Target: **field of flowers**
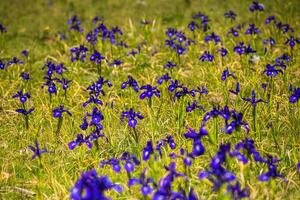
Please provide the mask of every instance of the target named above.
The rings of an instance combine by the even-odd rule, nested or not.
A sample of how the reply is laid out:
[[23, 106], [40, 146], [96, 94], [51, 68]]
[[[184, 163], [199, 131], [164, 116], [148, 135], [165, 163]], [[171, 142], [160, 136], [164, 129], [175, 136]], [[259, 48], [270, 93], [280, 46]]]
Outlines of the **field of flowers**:
[[22, 1], [4, 1], [0, 3], [0, 199], [98, 199], [151, 199], [155, 200], [240, 199], [300, 199], [300, 40], [300, 7], [298, 0], [286, 1], [279, 0], [258, 2], [226, 0], [211, 1], [174, 0], [152, 1], [141, 0], [79, 1], [26, 0]]

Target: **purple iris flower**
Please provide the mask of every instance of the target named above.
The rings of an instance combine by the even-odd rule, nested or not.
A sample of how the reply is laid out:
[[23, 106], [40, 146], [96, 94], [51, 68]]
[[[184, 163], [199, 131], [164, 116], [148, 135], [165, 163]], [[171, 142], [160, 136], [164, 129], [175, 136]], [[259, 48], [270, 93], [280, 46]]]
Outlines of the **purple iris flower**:
[[126, 118], [128, 119], [128, 125], [133, 128], [136, 126], [137, 122], [136, 118], [141, 120], [141, 119], [145, 118], [138, 112], [136, 112], [131, 108], [128, 110], [130, 111], [126, 111], [122, 112], [121, 117], [122, 118], [120, 119], [122, 123], [123, 122], [125, 117]]

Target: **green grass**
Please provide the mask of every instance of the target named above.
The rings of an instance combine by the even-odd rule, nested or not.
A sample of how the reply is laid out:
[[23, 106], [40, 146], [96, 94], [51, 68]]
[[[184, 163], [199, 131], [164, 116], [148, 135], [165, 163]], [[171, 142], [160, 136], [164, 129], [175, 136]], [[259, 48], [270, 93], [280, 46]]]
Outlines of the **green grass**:
[[[284, 53], [289, 53], [289, 49], [284, 44], [287, 36], [275, 35], [271, 25], [265, 26], [263, 21], [270, 15], [275, 15], [278, 20], [290, 24], [295, 30], [294, 35], [299, 38], [300, 8], [297, 1], [263, 1], [267, 11], [258, 14], [259, 21], [255, 22], [255, 15], [247, 10], [252, 1], [190, 1], [177, 0], [149, 1], [119, 1], [115, 0], [99, 2], [95, 0], [79, 1], [0, 1], [0, 22], [7, 26], [8, 32], [0, 35], [0, 59], [6, 61], [14, 56], [21, 57], [20, 51], [27, 49], [31, 53], [24, 65], [14, 65], [0, 72], [0, 199], [68, 199], [70, 190], [82, 172], [95, 167], [99, 173], [108, 175], [114, 182], [121, 183], [125, 190], [121, 194], [111, 191], [107, 194], [114, 199], [140, 199], [139, 186], [127, 189], [127, 176], [125, 172], [116, 175], [110, 167], [99, 168], [100, 161], [108, 158], [120, 156], [123, 151], [128, 151], [140, 157], [147, 140], [152, 139], [154, 143], [168, 134], [173, 135], [178, 147], [191, 149], [192, 142], [184, 139], [183, 134], [189, 126], [197, 130], [204, 115], [202, 111], [184, 114], [185, 127], [179, 127], [176, 117], [182, 105], [182, 101], [170, 102], [166, 83], [159, 87], [162, 93], [161, 98], [153, 98], [151, 111], [146, 100], [139, 100], [139, 94], [129, 90], [120, 91], [120, 85], [131, 74], [141, 85], [150, 84], [155, 85], [158, 77], [165, 73], [162, 66], [169, 60], [177, 61], [176, 56], [164, 44], [166, 27], [174, 27], [185, 32], [188, 37], [194, 37], [186, 28], [191, 19], [192, 14], [199, 11], [209, 15], [211, 28], [207, 33], [197, 32], [196, 37], [197, 45], [191, 46], [186, 54], [181, 57], [181, 66], [172, 72], [172, 77], [190, 88], [205, 85], [209, 91], [209, 95], [201, 97], [199, 104], [209, 110], [216, 104], [224, 106], [227, 101], [230, 108], [244, 113], [244, 119], [250, 124], [251, 132], [247, 135], [242, 131], [227, 135], [220, 133], [218, 137], [218, 143], [231, 142], [232, 146], [246, 136], [253, 138], [260, 153], [273, 155], [280, 158], [279, 169], [288, 180], [288, 184], [279, 179], [274, 179], [264, 183], [258, 181], [259, 174], [268, 170], [261, 164], [255, 165], [254, 163], [243, 165], [232, 159], [228, 164], [229, 169], [234, 172], [242, 185], [250, 188], [251, 199], [300, 199], [300, 175], [295, 166], [300, 160], [300, 127], [300, 115], [299, 104], [289, 104], [289, 84], [300, 87], [299, 52], [299, 44], [295, 47], [292, 61], [282, 75], [274, 78], [274, 93], [270, 103], [257, 105], [257, 132], [253, 131], [252, 107], [240, 97], [250, 97], [253, 89], [258, 92], [258, 97], [266, 99], [268, 94], [262, 90], [261, 84], [270, 80], [263, 73], [265, 65]], [[96, 66], [88, 62], [70, 62], [69, 49], [82, 43], [91, 48], [85, 41], [85, 34], [93, 28], [90, 22], [95, 15], [104, 16], [106, 24], [110, 27], [118, 25], [124, 33], [123, 38], [129, 46], [134, 48], [147, 37], [147, 44], [142, 46], [142, 52], [134, 58], [126, 57], [127, 49], [114, 47], [112, 56], [109, 43], [98, 43], [97, 49], [111, 61], [116, 58], [121, 58], [125, 63], [120, 67], [109, 67], [107, 63], [103, 64], [103, 76], [113, 82], [113, 87], [104, 89], [107, 94], [101, 100], [105, 103], [100, 108], [105, 118], [103, 122], [104, 131], [110, 142], [99, 138], [99, 150], [93, 149], [89, 151], [85, 145], [69, 150], [67, 145], [81, 131], [79, 127], [85, 112], [90, 112], [93, 106], [81, 107], [88, 97], [85, 88], [98, 78]], [[257, 40], [256, 49], [261, 61], [251, 66], [243, 56], [243, 64], [232, 49], [238, 42], [243, 41], [247, 44], [253, 42], [252, 38], [243, 34], [238, 38], [224, 37], [229, 28], [239, 23], [245, 23], [244, 31], [253, 21], [263, 32], [259, 37], [263, 39], [273, 36], [276, 40], [276, 46], [264, 56], [262, 40]], [[208, 138], [204, 138], [203, 143], [206, 148], [205, 154], [197, 158], [190, 170], [189, 185], [194, 187], [200, 199], [225, 199], [226, 186], [217, 192], [211, 192], [211, 183], [206, 180], [199, 180], [196, 174], [209, 166], [210, 158], [216, 153], [218, 146], [209, 142]], [[66, 77], [72, 80], [67, 100], [63, 100], [63, 94], [61, 90], [53, 99], [52, 105], [49, 105], [49, 98], [46, 88], [41, 89], [44, 73], [41, 69], [47, 59], [57, 63], [64, 62], [68, 69]], [[20, 106], [18, 100], [10, 98], [23, 87], [23, 81], [18, 77], [21, 71], [28, 71], [32, 78], [25, 87], [32, 96], [27, 104], [35, 107], [35, 111], [30, 115], [30, 127], [26, 131], [22, 116], [14, 111]], [[199, 62], [199, 58], [206, 49], [211, 51], [221, 46], [203, 42], [204, 36], [213, 31], [220, 35], [225, 47], [231, 52], [221, 63], [220, 56], [215, 53], [214, 63]], [[169, 164], [171, 160], [167, 155], [172, 151], [165, 147], [162, 160], [143, 162], [133, 174], [137, 177], [144, 167], [148, 167], [148, 175], [158, 181], [166, 172], [162, 167]], [[145, 119], [138, 122], [137, 129], [139, 136], [138, 144], [129, 136], [130, 130], [125, 123], [120, 123], [121, 112], [131, 107], [144, 115]], [[72, 117], [65, 116], [59, 136], [55, 134], [57, 122], [52, 116], [52, 109], [62, 103], [73, 113]], [[28, 145], [33, 145], [37, 134], [40, 144], [54, 153], [42, 155], [40, 167], [38, 159], [32, 160]], [[74, 32], [69, 32], [66, 22], [75, 13], [80, 18], [85, 31], [84, 35]], [[237, 79], [228, 78], [226, 85], [220, 79], [222, 71], [227, 67], [236, 75]], [[237, 20], [233, 23], [223, 18], [224, 12], [231, 9], [238, 14]], [[234, 89], [236, 81], [241, 82], [241, 91], [238, 97], [228, 94], [228, 89]], [[140, 23], [140, 19], [150, 19], [151, 23], [146, 34], [144, 28]], [[60, 31], [66, 33], [67, 40], [61, 42], [56, 33]], [[214, 130], [214, 122], [210, 121], [207, 126], [210, 133]], [[179, 171], [183, 171], [183, 165], [178, 159], [177, 166]], [[193, 98], [185, 96], [184, 103], [192, 102]], [[183, 185], [183, 179], [178, 179], [175, 186]], [[217, 127], [224, 127], [220, 119]], [[115, 107], [104, 106], [113, 102]], [[274, 129], [267, 128], [271, 121]]]

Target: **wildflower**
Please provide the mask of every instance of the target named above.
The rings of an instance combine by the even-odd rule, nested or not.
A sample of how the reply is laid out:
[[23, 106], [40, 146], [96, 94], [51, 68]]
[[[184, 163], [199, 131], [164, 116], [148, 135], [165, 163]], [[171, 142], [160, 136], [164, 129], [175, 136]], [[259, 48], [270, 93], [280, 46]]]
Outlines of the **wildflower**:
[[[23, 80], [27, 81], [31, 78], [30, 77], [29, 73], [25, 72], [21, 72], [20, 76]], [[0, 63], [0, 65], [1, 65], [1, 64]]]
[[[265, 163], [266, 161], [267, 160], [263, 158], [257, 150], [256, 151], [255, 145], [253, 140], [249, 138], [245, 138], [240, 142], [235, 145], [234, 151], [230, 153], [231, 158], [232, 157], [235, 157], [240, 161], [244, 163], [247, 163], [248, 161], [248, 157], [249, 159], [252, 154], [255, 162], [260, 162]], [[240, 150], [244, 150], [248, 156], [246, 157], [244, 154], [240, 153]]]
[[205, 111], [206, 110], [202, 107], [204, 106], [198, 105], [198, 103], [195, 99], [191, 105], [190, 102], [188, 102], [188, 106], [186, 108], [186, 112], [191, 112], [196, 109], [199, 109], [203, 111], [204, 113]]
[[6, 27], [2, 24], [0, 22], [0, 32], [3, 33], [7, 32], [7, 31]]
[[134, 91], [138, 92], [139, 91], [139, 87], [137, 82], [132, 76], [128, 75], [128, 80], [122, 83], [121, 85], [121, 89], [125, 89], [127, 86], [132, 87]]
[[233, 200], [237, 200], [243, 198], [249, 197], [250, 196], [249, 189], [249, 188], [242, 189], [239, 182], [238, 183], [237, 181], [235, 185], [231, 185], [231, 184], [227, 186], [227, 192], [230, 193]]
[[23, 91], [22, 90], [18, 91], [14, 96], [13, 94], [12, 98], [19, 98], [20, 101], [23, 105], [27, 100], [28, 99], [30, 98], [30, 94], [27, 92], [28, 93], [23, 93]]
[[300, 40], [299, 39], [294, 37], [295, 36], [289, 36], [291, 37], [287, 39], [285, 43], [285, 44], [289, 44], [289, 46], [293, 49], [295, 45], [300, 43]]
[[[154, 187], [155, 189], [157, 186], [153, 179], [151, 178], [146, 178], [146, 169], [144, 169], [142, 173], [141, 173], [139, 178], [130, 178], [128, 182], [128, 187], [132, 187], [133, 185], [137, 184], [141, 185], [141, 193], [145, 196], [146, 196], [152, 193]], [[152, 186], [151, 188], [150, 184], [151, 182]]]
[[271, 46], [275, 45], [276, 42], [275, 41], [271, 36], [269, 39], [266, 39], [262, 42], [265, 44], [269, 44]]
[[36, 157], [40, 158], [42, 154], [47, 153], [48, 153], [50, 152], [46, 149], [40, 149], [39, 144], [36, 138], [35, 143], [35, 147], [31, 146], [28, 146], [31, 151], [33, 152], [32, 159], [32, 160], [36, 158]]
[[184, 47], [180, 45], [176, 45], [176, 51], [178, 55], [181, 55], [185, 53], [186, 52], [186, 48], [184, 48]]
[[242, 97], [243, 100], [246, 101], [250, 102], [254, 107], [258, 104], [256, 103], [258, 103], [262, 102], [267, 103], [267, 102], [261, 99], [256, 99], [256, 94], [254, 90], [252, 92], [252, 97], [250, 98], [246, 98]]
[[10, 66], [14, 64], [24, 64], [24, 62], [20, 59], [16, 57], [13, 57], [12, 59], [7, 62], [7, 66]]
[[167, 81], [166, 82], [170, 80], [171, 78], [168, 74], [167, 72], [166, 74], [162, 75], [158, 80], [157, 82], [160, 86], [163, 82], [163, 81]]
[[235, 46], [233, 50], [240, 55], [245, 53], [245, 49], [246, 47], [243, 42], [239, 42], [239, 44]]
[[251, 34], [251, 35], [256, 34], [260, 34], [261, 32], [261, 30], [259, 28], [255, 27], [255, 24], [250, 24], [248, 28], [245, 33], [246, 35]]
[[259, 11], [264, 11], [265, 8], [263, 4], [256, 2], [258, 1], [252, 1], [254, 2], [250, 5], [249, 10], [250, 12]]
[[70, 198], [75, 200], [88, 199], [102, 200], [106, 200], [110, 199], [108, 198], [104, 195], [104, 192], [108, 190], [113, 189], [118, 192], [122, 192], [123, 188], [119, 185], [112, 183], [108, 177], [106, 176], [98, 176], [96, 170], [94, 169], [89, 170], [91, 171], [83, 172], [81, 176], [78, 180], [77, 180], [75, 184], [71, 189], [71, 191]]
[[151, 154], [152, 154], [154, 153], [153, 146], [151, 141], [148, 141], [145, 148], [143, 150], [143, 160], [146, 161], [150, 158]]
[[101, 64], [103, 59], [104, 61], [105, 59], [105, 57], [97, 51], [95, 49], [94, 52], [90, 57], [90, 61], [92, 62], [96, 62], [97, 64]]
[[233, 90], [229, 90], [229, 92], [231, 92], [233, 94], [238, 95], [238, 94], [240, 91], [240, 83], [238, 82], [237, 81], [235, 91]]
[[266, 67], [266, 69], [264, 71], [265, 74], [270, 77], [276, 77], [279, 73], [283, 74], [283, 71], [280, 69], [276, 69], [276, 67], [275, 69], [276, 65], [267, 64]]
[[0, 61], [0, 68], [2, 71], [5, 67], [5, 63], [1, 60]]
[[139, 112], [135, 112], [131, 107], [129, 111], [126, 111], [122, 112], [121, 118], [121, 122], [123, 122], [125, 117], [128, 119], [128, 125], [133, 128], [136, 126], [137, 122], [136, 118], [140, 119], [140, 120], [144, 118]]
[[104, 19], [104, 18], [102, 15], [101, 17], [95, 16], [92, 20], [93, 25], [94, 24], [98, 22], [102, 22]]
[[225, 69], [222, 73], [221, 80], [224, 81], [229, 77], [231, 77], [236, 78], [233, 73], [230, 73], [228, 68], [227, 66], [226, 71]]
[[56, 78], [57, 79], [53, 79], [55, 80], [62, 85], [62, 89], [66, 91], [69, 87], [69, 85], [72, 81], [73, 80], [68, 80], [64, 78], [60, 79]]
[[26, 50], [22, 50], [21, 53], [23, 56], [28, 57], [29, 56], [29, 52]]
[[217, 52], [220, 52], [222, 57], [226, 56], [228, 54], [228, 50], [226, 48], [222, 47], [222, 48], [217, 50]]
[[173, 68], [177, 66], [176, 64], [171, 61], [168, 61], [163, 67], [164, 69], [169, 68]]
[[64, 113], [64, 112], [68, 114], [70, 117], [72, 115], [71, 112], [69, 112], [66, 108], [65, 110], [64, 105], [62, 105], [54, 109], [53, 110], [53, 116], [54, 118], [58, 118], [62, 117], [62, 113]]
[[294, 103], [298, 102], [298, 101], [300, 98], [300, 87], [295, 87], [294, 90], [293, 94], [290, 96], [289, 101], [290, 103]]
[[212, 62], [214, 60], [214, 56], [207, 51], [205, 51], [199, 59], [199, 60], [203, 62], [206, 61]]
[[230, 144], [221, 144], [218, 151], [215, 156], [211, 159], [210, 165], [210, 169], [200, 172], [198, 175], [199, 178], [202, 179], [206, 178], [213, 183], [213, 191], [215, 191], [219, 189], [223, 184], [232, 182], [236, 179], [235, 174], [225, 169], [222, 165], [222, 164], [226, 162], [226, 156], [229, 154], [230, 150]]
[[227, 33], [228, 35], [232, 34], [234, 37], [238, 37], [239, 35], [238, 30], [235, 28], [231, 28]]
[[193, 141], [193, 147], [192, 152], [188, 155], [194, 156], [192, 157], [197, 157], [204, 154], [205, 150], [205, 149], [201, 141], [201, 137], [205, 135], [207, 135], [206, 132], [201, 131], [197, 132], [194, 130], [190, 128], [189, 128], [187, 133], [184, 134], [184, 137], [188, 139], [192, 139]]
[[80, 26], [81, 22], [75, 14], [74, 16], [67, 21], [67, 24], [71, 25], [70, 26], [69, 30], [75, 30], [79, 32], [83, 32], [83, 30]]
[[16, 109], [16, 113], [17, 112], [24, 115], [25, 116], [26, 116], [33, 112], [34, 110], [34, 108], [31, 108], [27, 110], [25, 109]]
[[156, 88], [158, 87], [154, 87], [148, 84], [149, 85], [145, 85], [140, 88], [142, 90], [146, 90], [140, 94], [140, 99], [143, 99], [147, 97], [147, 98], [151, 99], [153, 95], [158, 96], [156, 97], [160, 98], [160, 91]]
[[277, 178], [277, 177], [281, 178], [285, 181], [287, 180], [284, 177], [284, 175], [279, 173], [277, 169], [277, 164], [279, 161], [279, 159], [275, 158], [274, 158], [270, 155], [269, 155], [266, 163], [268, 166], [268, 170], [267, 172], [260, 175], [258, 179], [263, 182], [267, 181], [271, 178]]
[[271, 15], [273, 16], [269, 16], [265, 21], [265, 24], [269, 24], [273, 21], [276, 25], [276, 20], [275, 16]]
[[286, 62], [284, 63], [289, 63], [291, 60], [289, 55], [288, 54], [284, 54], [280, 56], [275, 59], [275, 62], [277, 63]]
[[86, 38], [87, 42], [92, 43], [90, 44], [95, 45], [97, 43], [98, 37], [98, 33], [95, 31], [90, 31], [86, 36]]
[[84, 62], [86, 57], [86, 53], [88, 50], [85, 46], [81, 45], [78, 47], [74, 47], [70, 49], [71, 58], [71, 62], [72, 62], [80, 60], [82, 62]]
[[250, 130], [249, 125], [247, 122], [243, 121], [243, 114], [241, 113], [236, 113], [234, 110], [232, 113], [233, 122], [232, 120], [229, 124], [226, 125], [226, 132], [227, 134], [231, 134], [234, 130], [238, 129], [242, 126], [246, 129], [246, 133], [249, 133]]
[[80, 144], [86, 143], [89, 149], [93, 148], [92, 147], [92, 145], [88, 139], [88, 137], [84, 137], [83, 134], [78, 134], [75, 140], [68, 143], [68, 146], [70, 150], [72, 150], [77, 146], [82, 145]]
[[57, 92], [57, 89], [55, 84], [54, 79], [53, 80], [50, 76], [46, 76], [43, 78], [47, 81], [43, 84], [42, 89], [43, 87], [43, 86], [47, 86], [48, 88], [48, 90], [49, 94], [53, 94]]
[[114, 66], [118, 66], [122, 64], [124, 62], [120, 61], [122, 60], [116, 59], [111, 63], [109, 65], [110, 67]]
[[109, 87], [113, 86], [112, 85], [112, 84], [109, 80], [105, 80], [102, 76], [100, 76], [97, 81], [92, 83], [91, 85], [87, 87], [87, 91], [88, 89], [89, 91], [90, 96], [92, 94], [94, 94], [97, 98], [101, 93], [104, 97], [105, 93], [103, 89], [103, 87], [105, 84]]
[[198, 28], [198, 26], [196, 22], [194, 21], [192, 21], [188, 24], [188, 28], [193, 32]]
[[236, 13], [231, 10], [230, 10], [223, 15], [225, 16], [223, 17], [228, 18], [232, 20], [235, 20], [237, 15], [236, 14]]
[[221, 42], [221, 41], [220, 37], [213, 32], [211, 34], [206, 36], [204, 39], [205, 42], [214, 41], [215, 43], [216, 44], [220, 42]]

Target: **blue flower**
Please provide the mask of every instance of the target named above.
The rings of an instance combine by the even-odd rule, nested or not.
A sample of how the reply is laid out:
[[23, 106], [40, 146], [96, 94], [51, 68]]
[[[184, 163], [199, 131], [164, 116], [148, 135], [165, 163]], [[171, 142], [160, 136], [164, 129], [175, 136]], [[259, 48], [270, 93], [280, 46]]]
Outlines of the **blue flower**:
[[104, 61], [105, 59], [105, 57], [97, 51], [95, 49], [94, 52], [90, 57], [90, 61], [92, 62], [96, 62], [97, 64], [101, 64], [103, 59]]
[[23, 91], [22, 90], [18, 91], [14, 96], [13, 94], [12, 98], [19, 98], [20, 101], [23, 105], [27, 100], [28, 99], [30, 98], [30, 94], [27, 92], [28, 93], [23, 93]]
[[92, 103], [99, 105], [103, 105], [103, 102], [99, 99], [98, 98], [98, 97], [93, 95], [92, 93], [89, 98], [86, 102], [84, 102], [82, 106], [85, 107], [89, 104]]
[[50, 152], [46, 149], [40, 149], [39, 144], [36, 138], [35, 142], [35, 146], [28, 146], [31, 151], [33, 152], [32, 159], [35, 159], [36, 157], [40, 158], [42, 154], [47, 153], [48, 153]]
[[192, 112], [194, 110], [199, 109], [203, 111], [204, 112], [206, 112], [204, 108], [202, 107], [204, 106], [198, 105], [198, 103], [195, 99], [192, 104], [189, 102], [188, 101], [188, 105], [186, 107], [186, 112]]
[[262, 103], [267, 103], [267, 102], [261, 99], [256, 99], [256, 94], [254, 90], [252, 90], [252, 97], [250, 98], [246, 98], [242, 97], [243, 100], [246, 101], [250, 102], [254, 107], [258, 104], [256, 103], [264, 102]]
[[265, 8], [263, 4], [256, 2], [258, 1], [252, 1], [254, 2], [250, 5], [249, 10], [250, 12], [259, 11], [264, 11]]
[[24, 64], [24, 62], [20, 59], [16, 57], [13, 57], [12, 59], [7, 62], [7, 66], [10, 66], [14, 64]]
[[285, 181], [287, 180], [285, 179], [283, 174], [279, 173], [277, 167], [277, 163], [280, 161], [276, 158], [274, 158], [270, 155], [269, 155], [266, 163], [268, 166], [268, 170], [267, 172], [260, 175], [258, 179], [263, 182], [267, 181], [271, 178], [276, 178], [278, 177], [284, 180]]
[[83, 30], [80, 26], [81, 22], [77, 17], [75, 14], [74, 16], [67, 21], [67, 24], [71, 25], [70, 26], [69, 30], [75, 30], [79, 32], [83, 32]]
[[109, 65], [110, 67], [114, 66], [118, 66], [122, 64], [124, 62], [120, 61], [122, 60], [116, 59], [111, 63]]
[[228, 91], [235, 95], [239, 95], [238, 94], [240, 91], [240, 83], [238, 82], [237, 81], [235, 90], [230, 90]]
[[231, 134], [234, 130], [238, 129], [242, 126], [246, 129], [246, 133], [249, 133], [250, 129], [249, 124], [247, 122], [243, 121], [243, 114], [241, 113], [237, 113], [234, 111], [232, 111], [231, 113], [232, 115], [230, 116], [234, 119], [230, 123], [226, 125], [226, 132], [227, 134]]
[[300, 40], [299, 39], [294, 37], [295, 36], [289, 36], [291, 37], [287, 39], [285, 43], [285, 44], [289, 44], [289, 46], [293, 49], [295, 45], [300, 43]]
[[153, 95], [158, 96], [156, 97], [160, 98], [160, 92], [157, 88], [157, 87], [152, 86], [149, 84], [147, 85], [145, 85], [140, 88], [142, 90], [146, 90], [140, 94], [140, 99], [143, 99], [147, 97], [147, 98], [151, 99]]
[[295, 87], [293, 92], [289, 99], [290, 104], [291, 103], [295, 103], [299, 101], [300, 97], [300, 87]]
[[248, 28], [245, 33], [246, 35], [251, 34], [252, 35], [256, 34], [260, 34], [261, 32], [261, 30], [259, 28], [255, 27], [255, 24], [250, 24]]
[[231, 28], [227, 33], [228, 35], [232, 34], [234, 37], [238, 37], [239, 35], [238, 30], [235, 28]]
[[6, 27], [2, 24], [0, 22], [0, 32], [3, 33], [7, 32], [7, 31]]
[[[192, 151], [189, 155], [193, 157], [197, 157], [204, 154], [205, 150], [204, 146], [203, 145], [201, 140], [202, 136], [208, 135], [207, 134], [207, 132], [204, 132], [200, 130], [201, 131], [197, 132], [194, 130], [190, 128], [189, 128], [187, 133], [184, 134], [184, 137], [188, 139], [192, 139], [193, 141], [193, 147]], [[199, 128], [202, 129], [202, 128], [203, 127]]]
[[137, 92], [139, 91], [139, 87], [137, 82], [132, 76], [128, 75], [128, 80], [122, 83], [121, 85], [121, 89], [125, 89], [128, 85], [128, 87], [132, 87], [133, 90]]
[[215, 43], [216, 44], [220, 42], [221, 42], [221, 41], [220, 37], [213, 32], [211, 34], [206, 36], [204, 39], [205, 42], [214, 41]]
[[123, 122], [125, 117], [126, 118], [128, 119], [128, 125], [133, 128], [136, 126], [137, 122], [136, 118], [140, 119], [140, 120], [144, 118], [139, 112], [135, 112], [131, 107], [129, 111], [126, 111], [122, 112], [121, 117], [120, 121], [121, 119], [121, 122]]
[[92, 83], [91, 85], [87, 87], [87, 91], [88, 90], [90, 95], [93, 94], [97, 97], [98, 97], [101, 93], [104, 97], [105, 93], [103, 89], [103, 86], [106, 85], [111, 88], [112, 84], [109, 80], [105, 80], [104, 78], [100, 76], [97, 81]]
[[16, 109], [16, 113], [17, 112], [26, 116], [34, 111], [34, 108], [31, 108], [27, 110], [25, 109]]
[[104, 195], [104, 192], [113, 189], [118, 192], [122, 192], [123, 188], [119, 185], [112, 183], [108, 177], [106, 176], [98, 176], [96, 170], [94, 169], [89, 170], [91, 171], [83, 172], [81, 176], [78, 180], [77, 180], [75, 184], [71, 189], [70, 194], [70, 198], [74, 200], [81, 200], [85, 199], [86, 200], [90, 199], [97, 200], [109, 200], [109, 198]]
[[235, 174], [225, 169], [222, 165], [222, 164], [226, 162], [226, 157], [230, 152], [230, 144], [221, 144], [217, 153], [211, 160], [210, 167], [210, 169], [203, 171], [198, 174], [198, 177], [201, 179], [208, 178], [209, 181], [213, 183], [213, 191], [215, 191], [219, 189], [223, 184], [232, 182], [236, 179]]
[[86, 36], [86, 40], [93, 45], [95, 45], [97, 43], [98, 37], [98, 33], [95, 31], [90, 31]]
[[82, 62], [84, 62], [86, 57], [86, 52], [89, 50], [83, 45], [78, 46], [80, 47], [74, 47], [70, 49], [71, 58], [71, 62], [77, 61], [80, 60]]
[[198, 25], [195, 21], [191, 21], [188, 25], [189, 31], [190, 29], [193, 33], [198, 27]]
[[5, 69], [5, 64], [1, 59], [0, 61], [0, 68], [1, 70]]
[[228, 50], [226, 48], [222, 47], [222, 48], [217, 50], [217, 52], [220, 52], [222, 57], [226, 56], [228, 54]]
[[214, 60], [214, 56], [207, 51], [204, 51], [204, 52], [200, 58], [199, 59], [200, 61], [205, 62], [205, 61], [212, 62]]
[[176, 64], [171, 61], [168, 61], [163, 67], [164, 69], [168, 68], [172, 68], [171, 69], [177, 66]]
[[[157, 185], [152, 178], [146, 178], [146, 169], [144, 169], [142, 173], [141, 173], [139, 178], [130, 178], [128, 182], [128, 187], [132, 187], [132, 186], [137, 184], [141, 185], [141, 191], [142, 195], [146, 196], [152, 193], [153, 189], [157, 187]], [[151, 182], [152, 186], [151, 188], [150, 184]]]
[[225, 69], [222, 73], [221, 80], [224, 81], [229, 77], [231, 77], [236, 78], [233, 73], [230, 73], [228, 68], [227, 66], [226, 71]]
[[53, 116], [54, 118], [58, 118], [62, 117], [62, 115], [64, 112], [68, 114], [70, 116], [72, 115], [71, 112], [69, 112], [66, 108], [65, 110], [64, 105], [60, 105], [59, 107], [53, 109]]
[[152, 146], [152, 141], [148, 141], [145, 148], [143, 150], [143, 160], [146, 161], [150, 158], [151, 154], [155, 153], [154, 152], [153, 145]]
[[163, 74], [158, 80], [157, 82], [160, 86], [163, 82], [164, 81], [168, 82], [171, 78], [167, 72], [166, 74]]
[[280, 69], [278, 69], [274, 68], [278, 65], [274, 64], [276, 65], [267, 64], [266, 67], [266, 69], [264, 71], [265, 74], [270, 77], [276, 77], [279, 73], [283, 74], [283, 71]]
[[224, 17], [227, 18], [232, 19], [230, 20], [235, 20], [237, 15], [236, 13], [231, 10], [227, 11], [229, 12], [225, 12]]
[[[28, 81], [30, 79], [30, 76], [29, 73], [26, 72], [21, 72], [20, 76], [23, 80]], [[0, 64], [1, 65], [1, 63]], [[1, 61], [0, 61], [1, 62]]]
[[276, 20], [275, 16], [271, 15], [273, 16], [269, 16], [265, 21], [265, 24], [269, 24], [273, 21], [276, 25]]
[[237, 183], [235, 185], [231, 185], [231, 184], [227, 186], [227, 192], [230, 193], [233, 200], [237, 200], [243, 198], [249, 197], [250, 195], [249, 189], [248, 187], [244, 189], [242, 189], [239, 182], [235, 182]]

